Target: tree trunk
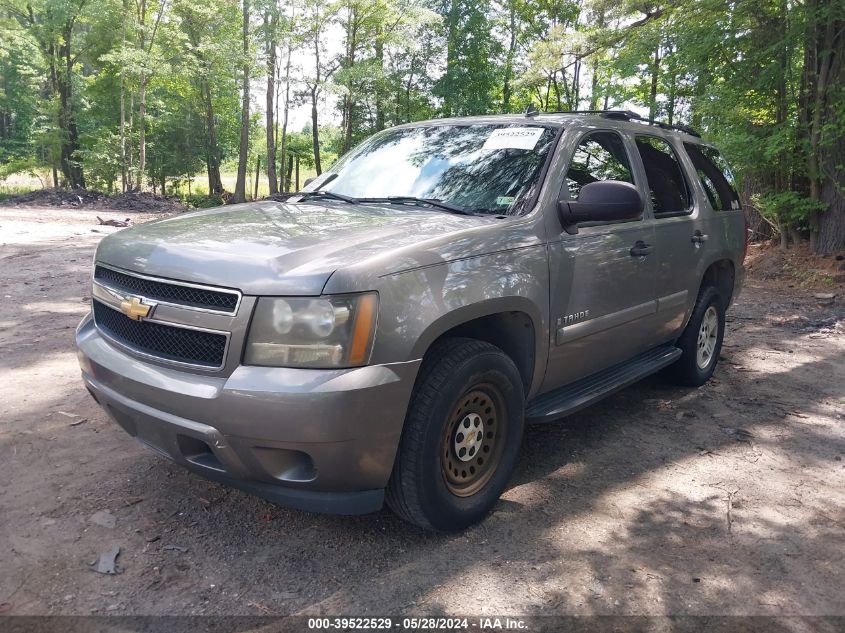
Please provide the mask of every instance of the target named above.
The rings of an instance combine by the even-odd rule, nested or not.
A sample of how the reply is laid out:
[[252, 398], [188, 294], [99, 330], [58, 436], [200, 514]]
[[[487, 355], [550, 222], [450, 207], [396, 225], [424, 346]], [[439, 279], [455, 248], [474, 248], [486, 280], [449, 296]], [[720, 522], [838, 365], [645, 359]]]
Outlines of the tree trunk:
[[[845, 139], [836, 123], [841, 111], [841, 102], [837, 99], [845, 82], [845, 10], [840, 3], [831, 5], [826, 32], [834, 35], [825, 39], [828, 53], [824, 59], [827, 66], [825, 77], [826, 90], [820, 136], [818, 145], [819, 149], [818, 165], [820, 174], [819, 199], [827, 208], [817, 216], [817, 237], [814, 246], [815, 252], [822, 254], [831, 254], [845, 251], [845, 187]], [[826, 130], [825, 124], [834, 123]]]
[[[125, 119], [125, 72], [121, 64], [120, 83], [120, 127], [119, 131], [120, 141], [121, 173], [122, 193], [127, 192], [127, 173], [126, 150]], [[126, 20], [127, 4], [128, 0], [123, 0], [123, 13], [121, 16], [121, 52], [125, 46], [126, 32]]]
[[280, 163], [281, 190], [287, 193], [290, 189], [290, 179], [286, 176], [287, 172], [286, 165], [287, 131], [290, 105], [290, 75], [293, 45], [292, 34], [289, 35], [285, 75], [285, 90], [281, 136], [281, 147], [279, 165]]
[[[58, 187], [58, 169], [62, 170], [63, 180], [62, 185], [71, 188], [85, 187], [82, 167], [76, 154], [79, 149], [79, 136], [74, 114], [72, 73], [74, 62], [72, 54], [72, 38], [77, 14], [68, 15], [65, 22], [60, 25], [59, 37], [43, 28], [42, 20], [36, 18], [31, 3], [26, 3], [26, 13], [12, 11], [7, 13], [18, 18], [27, 29], [31, 29], [36, 42], [48, 65], [50, 94], [49, 99], [59, 96], [59, 109], [56, 123], [59, 134], [58, 164], [54, 161], [52, 167], [54, 187]], [[55, 18], [48, 6], [46, 22]], [[84, 1], [76, 8], [81, 11]], [[11, 121], [6, 127], [11, 128]]]
[[756, 200], [759, 196], [772, 190], [772, 176], [769, 170], [748, 171], [743, 177], [741, 188], [739, 192], [741, 204], [750, 233], [751, 241], [760, 241], [770, 239], [775, 236], [775, 227], [761, 213], [757, 205]]
[[248, 54], [249, 56], [249, 0], [243, 0], [243, 23], [242, 27], [243, 35], [243, 89], [240, 138], [239, 159], [235, 191], [233, 197], [235, 203], [244, 202], [246, 198], [246, 179], [249, 145], [249, 138], [250, 72]]
[[255, 180], [254, 187], [253, 200], [257, 200], [259, 191], [260, 172], [261, 158], [260, 154], [256, 156], [256, 163]]
[[[143, 187], [144, 172], [146, 168], [146, 148], [145, 127], [146, 105], [146, 84], [147, 80], [144, 66], [142, 66], [139, 78], [139, 108], [138, 113], [139, 131], [139, 154], [138, 169], [136, 181], [136, 189], [140, 191]], [[146, 0], [141, 0], [138, 6], [139, 44], [139, 50], [143, 53], [146, 49], [145, 29], [146, 25]], [[143, 65], [145, 60], [141, 60]], [[154, 176], [150, 179], [154, 181]]]
[[[139, 95], [139, 172], [137, 186], [140, 191], [142, 187], [143, 177], [146, 166], [146, 89], [150, 76], [146, 71], [146, 67], [142, 66], [140, 74]], [[144, 56], [142, 63], [146, 64], [147, 58], [152, 48], [161, 19], [166, 6], [164, 2], [160, 5], [159, 10], [149, 41], [146, 40], [146, 0], [142, 0], [139, 6], [140, 42], [140, 49]], [[154, 180], [156, 174], [152, 171], [150, 180]], [[162, 187], [162, 196], [165, 191]]]
[[320, 156], [319, 137], [318, 121], [317, 98], [316, 85], [311, 91], [311, 95], [312, 105], [311, 109], [312, 129], [312, 141], [316, 174], [319, 176], [322, 172]]
[[[458, 35], [458, 24], [463, 4], [460, 0], [451, 0], [447, 16], [446, 55], [446, 73], [449, 74], [457, 65], [457, 53], [459, 48]], [[452, 86], [448, 86], [443, 98], [443, 115], [446, 117], [451, 117], [456, 109], [453, 105], [452, 100]]]
[[[778, 56], [779, 67], [775, 93], [775, 124], [779, 130], [787, 124], [789, 104], [787, 94], [787, 75], [789, 71], [789, 49], [783, 45]], [[792, 162], [785, 147], [779, 153], [774, 175], [774, 192], [784, 192], [790, 189], [790, 181], [789, 166]], [[787, 15], [788, 9], [786, 0], [782, 0], [779, 7], [780, 11], [776, 21], [775, 27], [779, 41], [786, 41], [787, 33]], [[792, 228], [786, 218], [778, 218], [778, 224], [781, 229], [781, 247], [786, 249], [787, 245], [786, 233]], [[793, 242], [797, 243], [797, 231], [793, 235]]]
[[321, 72], [320, 61], [320, 29], [315, 26], [314, 33], [315, 73], [315, 79], [314, 84], [310, 86], [311, 106], [312, 138], [312, 142], [316, 174], [319, 176], [322, 172], [321, 166], [319, 140], [318, 115], [317, 104], [320, 87]]
[[384, 40], [381, 25], [379, 25], [376, 30], [374, 47], [375, 57], [378, 73], [378, 77], [376, 78], [375, 105], [376, 112], [375, 119], [375, 131], [382, 131], [385, 127], [385, 116], [383, 100], [383, 87], [384, 53]]
[[[599, 95], [600, 53], [596, 52], [592, 55], [591, 64], [591, 94], [589, 106], [590, 111], [598, 109], [600, 94]], [[606, 21], [605, 11], [600, 11], [595, 19], [596, 26], [600, 29], [606, 28]]]
[[[807, 28], [805, 39], [805, 72], [806, 78], [803, 83], [806, 91], [805, 114], [803, 118], [806, 123], [807, 146], [807, 167], [809, 186], [809, 199], [821, 203], [821, 178], [819, 157], [821, 136], [821, 128], [827, 86], [828, 60], [832, 52], [830, 48], [833, 36], [834, 23], [830, 20], [825, 27], [819, 8], [825, 4], [823, 0], [808, 0], [806, 4]], [[808, 218], [810, 230], [810, 247], [815, 253], [818, 245], [818, 225], [819, 215], [817, 211], [811, 211]]]
[[[127, 184], [128, 190], [134, 190], [134, 150], [130, 141], [128, 154], [127, 155]], [[135, 94], [134, 91], [130, 91], [129, 95], [130, 97], [128, 126], [130, 137], [134, 128]]]
[[[553, 72], [551, 79], [551, 84], [554, 89], [555, 96], [556, 100], [556, 107], [557, 111], [562, 110], [562, 105], [560, 89], [559, 84], [557, 80], [557, 72]], [[549, 110], [549, 92], [547, 88], [547, 92], [546, 105], [545, 110]], [[571, 105], [567, 108], [572, 109]]]
[[288, 183], [292, 182], [292, 176], [294, 160], [293, 156], [289, 156], [286, 168], [287, 178]]
[[667, 97], [667, 121], [669, 125], [674, 125], [676, 102], [677, 80], [677, 73], [672, 72], [669, 83], [669, 91]]
[[63, 71], [57, 73], [58, 87], [60, 102], [59, 120], [62, 133], [61, 154], [61, 166], [63, 174], [68, 185], [72, 189], [85, 187], [85, 182], [81, 165], [76, 154], [79, 149], [79, 137], [73, 109], [72, 78], [73, 59], [71, 52], [71, 46], [73, 23], [69, 21], [64, 30], [64, 40], [59, 46], [60, 57], [64, 64]]
[[[352, 84], [352, 79], [350, 78], [347, 92], [344, 96], [343, 105], [343, 123], [344, 135], [341, 150], [341, 154], [345, 154], [351, 148], [354, 128], [354, 117], [355, 101], [354, 92], [355, 88]], [[347, 32], [347, 39], [345, 68], [350, 71], [354, 67], [356, 59], [357, 43], [357, 10], [353, 7], [350, 14]]]
[[143, 69], [140, 74], [139, 97], [139, 160], [138, 165], [137, 188], [140, 191], [143, 187], [143, 179], [146, 166], [145, 118], [146, 114], [146, 76]]
[[412, 114], [411, 111], [411, 101], [410, 94], [413, 83], [414, 71], [414, 66], [416, 59], [416, 54], [412, 54], [408, 79], [405, 85], [405, 122], [410, 122]]
[[220, 171], [220, 154], [217, 142], [216, 129], [216, 125], [209, 83], [207, 79], [203, 77], [201, 85], [201, 89], [205, 103], [206, 117], [206, 143], [207, 159], [208, 189], [210, 195], [221, 195], [223, 191], [222, 181]]
[[654, 122], [657, 112], [657, 94], [660, 65], [660, 45], [655, 46], [653, 61], [651, 69], [651, 84], [649, 100], [649, 121]]
[[[818, 223], [818, 236], [816, 246], [816, 252], [823, 254], [841, 253], [845, 248], [845, 199], [839, 185], [830, 179], [825, 179], [821, 188], [821, 201], [827, 205], [827, 210], [820, 215]], [[842, 162], [840, 166], [839, 181], [845, 180], [845, 170], [841, 169]], [[845, 148], [840, 147], [840, 159], [845, 158]]]
[[510, 108], [511, 94], [512, 90], [511, 83], [513, 71], [513, 65], [517, 42], [516, 23], [516, 13], [514, 0], [510, 0], [508, 4], [510, 36], [504, 71], [503, 84], [502, 109], [502, 113], [510, 113]]
[[591, 63], [591, 96], [588, 110], [597, 110], [598, 108], [599, 95], [598, 86], [598, 71], [599, 67], [598, 54], [594, 54]]
[[267, 169], [269, 193], [271, 195], [278, 193], [278, 186], [276, 174], [275, 126], [274, 111], [274, 101], [276, 78], [276, 30], [279, 18], [274, 14], [271, 20], [266, 13], [264, 21], [267, 34], [267, 76], [266, 99], [266, 126], [267, 148]]

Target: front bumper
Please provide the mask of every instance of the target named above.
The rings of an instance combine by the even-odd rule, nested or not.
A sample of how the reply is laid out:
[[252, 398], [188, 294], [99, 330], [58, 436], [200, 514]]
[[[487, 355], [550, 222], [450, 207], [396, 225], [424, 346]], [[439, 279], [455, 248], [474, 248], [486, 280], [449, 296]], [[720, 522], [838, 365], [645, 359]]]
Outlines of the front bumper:
[[115, 347], [98, 333], [90, 316], [77, 329], [76, 341], [83, 380], [95, 399], [122, 428], [161, 454], [209, 478], [226, 483], [278, 503], [307, 510], [347, 514], [371, 512], [380, 508], [400, 437], [407, 406], [420, 361], [371, 366], [346, 370], [319, 370], [238, 366], [228, 377], [191, 373], [142, 361]]

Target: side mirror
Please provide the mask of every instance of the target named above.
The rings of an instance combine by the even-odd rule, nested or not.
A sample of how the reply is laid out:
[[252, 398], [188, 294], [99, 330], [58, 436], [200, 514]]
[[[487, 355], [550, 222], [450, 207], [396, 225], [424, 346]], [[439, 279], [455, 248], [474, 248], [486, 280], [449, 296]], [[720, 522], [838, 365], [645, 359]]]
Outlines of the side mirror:
[[632, 184], [620, 181], [608, 180], [589, 183], [582, 187], [577, 201], [561, 200], [558, 204], [559, 215], [564, 227], [571, 227], [582, 222], [610, 222], [637, 218], [643, 213], [643, 201], [637, 188]]
[[310, 178], [306, 178], [303, 183], [303, 187], [307, 186], [316, 179], [314, 178], [316, 177], [308, 177]]

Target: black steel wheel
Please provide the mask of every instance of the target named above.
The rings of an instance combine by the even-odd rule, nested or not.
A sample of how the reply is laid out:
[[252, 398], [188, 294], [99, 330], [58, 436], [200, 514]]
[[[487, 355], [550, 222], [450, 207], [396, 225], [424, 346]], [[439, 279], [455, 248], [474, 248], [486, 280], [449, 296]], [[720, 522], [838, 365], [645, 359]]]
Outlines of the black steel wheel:
[[521, 442], [524, 424], [524, 399], [522, 379], [512, 360], [501, 350], [485, 342], [469, 339], [446, 339], [437, 343], [426, 356], [414, 389], [386, 497], [388, 505], [401, 517], [424, 528], [442, 531], [460, 530], [481, 520], [491, 509], [503, 491], [512, 472]]
[[504, 448], [507, 425], [507, 417], [502, 396], [497, 387], [490, 383], [476, 386], [459, 398], [457, 405], [444, 429], [442, 445], [441, 468], [447, 488], [455, 495], [465, 497], [475, 494], [487, 483], [500, 463]]

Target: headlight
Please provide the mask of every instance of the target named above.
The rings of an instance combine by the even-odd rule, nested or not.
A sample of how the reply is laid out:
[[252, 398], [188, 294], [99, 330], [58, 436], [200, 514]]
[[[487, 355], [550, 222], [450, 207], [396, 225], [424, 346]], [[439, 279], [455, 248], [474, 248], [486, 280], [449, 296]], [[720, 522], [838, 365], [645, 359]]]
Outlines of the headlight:
[[335, 295], [316, 298], [277, 298], [265, 297], [258, 300], [248, 335], [245, 356], [245, 365], [311, 368], [339, 368], [365, 365], [370, 359], [378, 311], [378, 294], [372, 292], [352, 295]]

